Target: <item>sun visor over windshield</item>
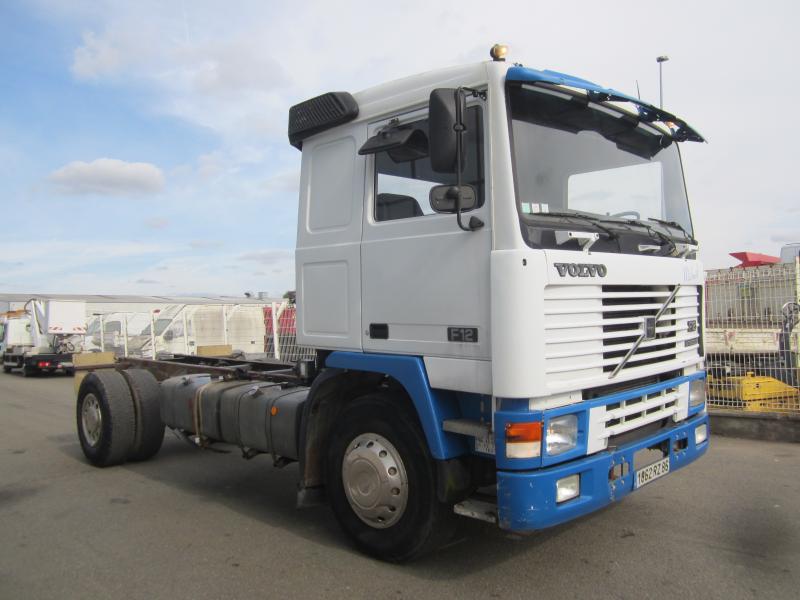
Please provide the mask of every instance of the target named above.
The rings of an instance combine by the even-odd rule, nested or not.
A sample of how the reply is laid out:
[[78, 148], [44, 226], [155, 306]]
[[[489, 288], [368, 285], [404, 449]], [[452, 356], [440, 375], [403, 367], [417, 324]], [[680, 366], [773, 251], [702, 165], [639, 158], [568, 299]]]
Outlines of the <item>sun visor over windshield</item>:
[[617, 102], [629, 102], [635, 105], [638, 111], [640, 119], [645, 122], [660, 122], [665, 124], [671, 131], [673, 139], [677, 141], [688, 141], [705, 142], [703, 136], [685, 122], [674, 115], [634, 97], [612, 89], [603, 87], [589, 81], [569, 75], [549, 70], [541, 71], [525, 67], [516, 66], [509, 69], [506, 76], [507, 81], [534, 84], [540, 83], [573, 88], [586, 91], [589, 99], [596, 102], [612, 101]]

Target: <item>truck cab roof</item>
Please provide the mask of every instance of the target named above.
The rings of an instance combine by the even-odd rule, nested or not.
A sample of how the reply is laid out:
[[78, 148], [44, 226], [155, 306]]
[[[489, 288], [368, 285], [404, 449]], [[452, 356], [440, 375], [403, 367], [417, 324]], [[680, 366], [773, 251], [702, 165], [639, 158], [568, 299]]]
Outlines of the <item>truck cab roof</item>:
[[498, 71], [507, 81], [555, 87], [594, 102], [609, 103], [619, 110], [631, 114], [671, 135], [677, 141], [706, 141], [700, 133], [677, 116], [631, 95], [604, 87], [582, 78], [550, 70], [539, 70], [504, 61], [485, 61], [476, 63], [432, 70], [377, 85], [353, 94], [346, 92], [333, 92], [312, 98], [290, 108], [289, 137], [292, 144], [301, 149], [303, 139], [342, 124], [353, 121], [371, 122], [395, 113], [399, 106], [425, 106], [433, 89], [444, 87], [479, 87], [486, 84], [492, 71]]

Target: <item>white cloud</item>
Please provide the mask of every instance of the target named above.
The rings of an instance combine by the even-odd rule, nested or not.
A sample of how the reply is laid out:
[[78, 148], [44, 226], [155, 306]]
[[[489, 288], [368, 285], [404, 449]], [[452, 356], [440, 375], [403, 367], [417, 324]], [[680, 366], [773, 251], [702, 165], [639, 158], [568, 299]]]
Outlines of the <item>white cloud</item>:
[[100, 37], [90, 31], [83, 34], [83, 45], [75, 49], [73, 62], [71, 66], [71, 70], [74, 76], [79, 79], [96, 79], [102, 76], [115, 73], [121, 66], [122, 58], [120, 52], [107, 37]]
[[163, 172], [153, 164], [137, 162], [126, 162], [118, 159], [102, 158], [90, 162], [74, 161], [52, 173], [47, 179], [62, 193], [73, 195], [127, 195], [150, 194], [162, 191], [165, 182]]

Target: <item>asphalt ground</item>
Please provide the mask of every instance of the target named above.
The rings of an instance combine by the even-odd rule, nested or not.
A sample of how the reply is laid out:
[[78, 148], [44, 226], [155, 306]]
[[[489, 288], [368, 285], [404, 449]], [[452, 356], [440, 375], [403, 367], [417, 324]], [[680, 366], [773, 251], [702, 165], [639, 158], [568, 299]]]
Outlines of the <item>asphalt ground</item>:
[[385, 564], [357, 553], [344, 537], [327, 506], [300, 511], [295, 509], [296, 466], [276, 470], [265, 456], [247, 462], [237, 456], [199, 451], [168, 435], [161, 453], [149, 462], [104, 469], [93, 468], [85, 462], [76, 439], [72, 379], [60, 376], [26, 379], [14, 374], [0, 375], [0, 599], [45, 598], [349, 598], [390, 599], [421, 598], [800, 598], [800, 445], [716, 437], [704, 459], [646, 487], [617, 504], [565, 526], [523, 537], [502, 532], [491, 525], [464, 519], [455, 542], [431, 556], [406, 565]]

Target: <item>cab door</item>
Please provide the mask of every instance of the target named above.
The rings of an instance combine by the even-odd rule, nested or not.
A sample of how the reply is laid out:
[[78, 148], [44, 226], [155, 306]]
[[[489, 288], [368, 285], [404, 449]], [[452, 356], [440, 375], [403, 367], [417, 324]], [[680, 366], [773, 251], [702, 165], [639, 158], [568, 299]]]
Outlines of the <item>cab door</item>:
[[[362, 329], [364, 350], [425, 356], [482, 359], [490, 359], [489, 323], [491, 227], [485, 149], [484, 109], [482, 101], [476, 100], [466, 110], [466, 161], [461, 183], [472, 185], [478, 197], [478, 208], [462, 213], [464, 224], [474, 215], [485, 224], [481, 229], [467, 232], [459, 228], [454, 214], [437, 214], [431, 207], [429, 196], [432, 186], [456, 183], [456, 175], [433, 172], [428, 155], [414, 160], [404, 160], [408, 156], [394, 157], [386, 151], [369, 156], [366, 166], [366, 186], [362, 247]], [[390, 123], [410, 126], [424, 133], [427, 140], [428, 124], [426, 109], [396, 115], [370, 126], [369, 137]]]

